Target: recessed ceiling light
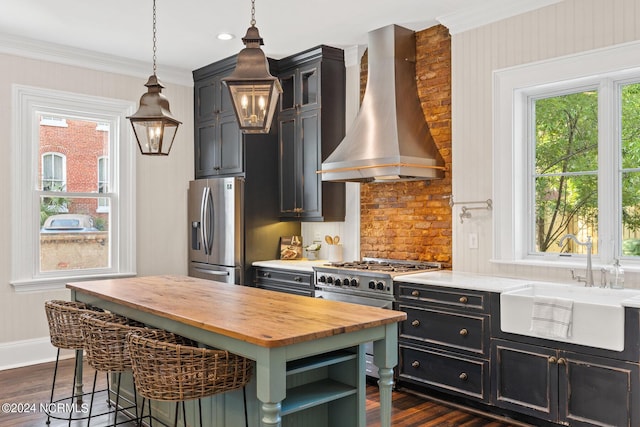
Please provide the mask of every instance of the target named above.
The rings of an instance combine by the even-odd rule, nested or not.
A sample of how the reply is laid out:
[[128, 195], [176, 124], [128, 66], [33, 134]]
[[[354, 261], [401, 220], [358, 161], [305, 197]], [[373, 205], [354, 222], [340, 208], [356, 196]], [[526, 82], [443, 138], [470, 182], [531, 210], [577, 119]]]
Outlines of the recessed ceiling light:
[[235, 38], [236, 37], [232, 34], [228, 33], [221, 33], [217, 35], [217, 38], [220, 40], [230, 40]]

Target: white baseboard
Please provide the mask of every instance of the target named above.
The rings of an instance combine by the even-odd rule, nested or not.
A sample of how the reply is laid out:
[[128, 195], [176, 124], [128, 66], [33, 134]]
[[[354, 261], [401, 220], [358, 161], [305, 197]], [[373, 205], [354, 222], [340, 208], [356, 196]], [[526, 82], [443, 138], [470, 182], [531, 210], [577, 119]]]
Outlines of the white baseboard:
[[[4, 343], [0, 343], [0, 370], [5, 370], [42, 363], [55, 361], [57, 349], [52, 345], [48, 336], [47, 337], [18, 341]], [[74, 357], [75, 353], [73, 350], [62, 350], [60, 355], [61, 359]]]

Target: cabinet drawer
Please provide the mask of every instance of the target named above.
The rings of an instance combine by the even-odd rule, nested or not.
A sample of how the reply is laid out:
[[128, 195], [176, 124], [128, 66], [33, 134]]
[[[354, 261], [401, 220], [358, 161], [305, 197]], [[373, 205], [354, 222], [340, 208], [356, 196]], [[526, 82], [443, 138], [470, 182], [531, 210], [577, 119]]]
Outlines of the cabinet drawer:
[[271, 281], [278, 281], [289, 282], [292, 284], [299, 284], [310, 287], [312, 282], [313, 273], [290, 271], [258, 268], [256, 271], [256, 281], [262, 281], [266, 282]]
[[409, 347], [400, 345], [400, 380], [406, 380], [416, 384], [424, 385], [440, 389], [447, 392], [452, 392], [484, 401], [488, 401], [489, 361], [456, 356], [456, 355]]
[[426, 343], [444, 346], [483, 355], [489, 355], [489, 330], [489, 320], [487, 315], [473, 315], [448, 312], [435, 309], [420, 308], [400, 305], [399, 309], [407, 314], [407, 320], [400, 323], [400, 338], [414, 340]]
[[436, 304], [444, 306], [454, 307], [460, 309], [466, 309], [479, 310], [485, 312], [489, 311], [488, 295], [483, 292], [471, 291], [460, 289], [456, 289], [440, 288], [429, 286], [404, 283], [398, 283], [398, 293], [399, 302], [416, 302]]
[[256, 287], [264, 289], [300, 295], [307, 296], [312, 296], [313, 292], [313, 288], [312, 283], [313, 273], [265, 268], [256, 268], [254, 282]]

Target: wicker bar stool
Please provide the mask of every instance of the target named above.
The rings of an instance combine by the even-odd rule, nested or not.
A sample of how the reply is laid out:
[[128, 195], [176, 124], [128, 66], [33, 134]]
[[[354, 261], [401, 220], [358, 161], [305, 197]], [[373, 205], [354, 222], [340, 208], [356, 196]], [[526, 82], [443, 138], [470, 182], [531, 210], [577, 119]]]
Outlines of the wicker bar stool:
[[[50, 406], [53, 402], [60, 354], [60, 349], [72, 350], [76, 350], [76, 356], [78, 352], [83, 350], [85, 346], [82, 334], [81, 321], [81, 316], [84, 314], [97, 312], [96, 309], [90, 307], [83, 303], [70, 301], [57, 300], [45, 301], [45, 311], [49, 327], [51, 344], [57, 348], [57, 353], [51, 390], [50, 401]], [[74, 369], [74, 373], [71, 396], [60, 400], [70, 399], [71, 404], [76, 397], [81, 404], [82, 395], [77, 393], [76, 388], [77, 364], [79, 359], [76, 357], [76, 369]], [[46, 424], [50, 424], [51, 414], [47, 410], [47, 419]], [[73, 413], [71, 410], [69, 416], [69, 424], [71, 424]]]
[[81, 316], [82, 329], [85, 345], [86, 358], [89, 365], [95, 369], [91, 400], [89, 408], [89, 418], [87, 426], [89, 426], [93, 409], [96, 381], [98, 372], [117, 373], [118, 382], [115, 397], [116, 397], [114, 409], [97, 415], [104, 415], [113, 413], [113, 427], [118, 424], [117, 419], [118, 413], [126, 410], [135, 409], [136, 421], [139, 421], [137, 403], [137, 397], [135, 387], [133, 391], [135, 400], [130, 405], [120, 409], [120, 392], [121, 376], [123, 372], [131, 370], [131, 364], [126, 337], [129, 332], [144, 329], [144, 325], [122, 316], [106, 313], [88, 313]]
[[162, 330], [132, 331], [127, 337], [133, 368], [134, 382], [139, 394], [149, 401], [149, 411], [151, 411], [150, 400], [177, 402], [174, 425], [178, 422], [179, 403], [182, 402], [183, 421], [186, 426], [185, 401], [198, 399], [199, 419], [202, 427], [202, 415], [201, 398], [210, 396], [242, 388], [244, 405], [245, 425], [248, 425], [245, 387], [252, 375], [252, 364], [250, 360], [227, 351], [197, 347], [195, 343], [178, 335]]

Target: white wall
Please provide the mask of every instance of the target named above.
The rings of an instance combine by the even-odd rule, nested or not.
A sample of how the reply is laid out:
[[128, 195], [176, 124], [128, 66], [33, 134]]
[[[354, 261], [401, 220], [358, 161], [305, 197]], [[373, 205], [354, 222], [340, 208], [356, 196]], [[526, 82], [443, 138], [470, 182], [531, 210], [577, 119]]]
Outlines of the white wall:
[[[139, 275], [162, 274], [187, 274], [186, 194], [189, 180], [193, 178], [193, 96], [192, 87], [164, 82], [166, 88], [163, 92], [170, 99], [172, 112], [182, 122], [169, 157], [144, 157], [137, 153], [137, 219], [137, 271]], [[138, 104], [139, 97], [147, 90], [144, 86], [146, 78], [132, 77], [4, 54], [0, 54], [0, 115], [3, 124], [0, 128], [0, 182], [10, 183], [11, 177], [10, 153], [12, 84], [19, 84], [132, 101]], [[9, 206], [11, 185], [2, 185], [0, 189], [0, 200], [4, 200], [5, 208], [0, 210], [0, 369], [28, 360], [37, 361], [51, 356], [47, 325], [44, 313], [44, 301], [51, 299], [68, 299], [70, 295], [66, 290], [46, 292], [16, 293], [10, 284], [11, 218]], [[158, 75], [162, 81], [162, 73], [159, 69]]]
[[[604, 47], [640, 39], [640, 2], [636, 0], [565, 0], [557, 4], [452, 36], [452, 53], [453, 193], [456, 201], [492, 199], [492, 83], [495, 70]], [[570, 272], [563, 269], [540, 268], [502, 265], [491, 262], [492, 246], [492, 227], [491, 212], [473, 210], [473, 217], [462, 224], [458, 221], [459, 207], [455, 207], [453, 214], [453, 262], [455, 270], [546, 280], [568, 281]], [[468, 249], [468, 233], [478, 233], [479, 249]], [[640, 287], [637, 274], [626, 279], [631, 286]]]

